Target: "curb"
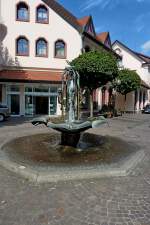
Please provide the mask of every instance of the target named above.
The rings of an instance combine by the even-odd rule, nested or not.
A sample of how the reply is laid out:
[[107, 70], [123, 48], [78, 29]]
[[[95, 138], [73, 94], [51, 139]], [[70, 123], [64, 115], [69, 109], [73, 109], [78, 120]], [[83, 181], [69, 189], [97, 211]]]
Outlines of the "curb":
[[94, 168], [82, 167], [82, 169], [66, 171], [67, 170], [61, 171], [53, 171], [41, 172], [28, 167], [25, 167], [21, 165], [11, 161], [10, 160], [4, 153], [4, 152], [0, 151], [0, 165], [7, 169], [8, 170], [15, 173], [28, 180], [35, 183], [45, 183], [63, 181], [77, 180], [86, 179], [98, 178], [111, 177], [119, 177], [128, 176], [130, 173], [137, 165], [139, 163], [144, 159], [145, 155], [144, 151], [142, 150], [135, 153], [129, 158], [123, 161], [121, 165], [117, 167], [116, 163], [114, 167], [110, 167], [104, 168], [104, 166], [97, 166]]

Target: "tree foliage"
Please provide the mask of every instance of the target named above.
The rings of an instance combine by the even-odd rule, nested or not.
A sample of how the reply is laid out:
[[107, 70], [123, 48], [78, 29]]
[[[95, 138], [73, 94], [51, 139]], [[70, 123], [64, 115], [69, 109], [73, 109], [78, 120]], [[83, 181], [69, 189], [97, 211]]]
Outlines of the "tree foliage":
[[72, 61], [71, 63], [79, 73], [80, 75], [80, 83], [81, 87], [87, 88], [91, 92], [95, 89], [96, 89], [104, 85], [108, 82], [110, 81], [110, 82], [116, 78], [118, 70], [117, 65], [117, 61], [114, 56], [110, 53], [103, 51], [92, 51], [84, 53], [77, 58]]
[[141, 81], [139, 75], [134, 71], [127, 69], [123, 69], [118, 72], [118, 76], [117, 78], [119, 82], [117, 83], [116, 84], [116, 91], [122, 94], [122, 95], [126, 95], [130, 92], [134, 91], [138, 88], [140, 87], [140, 83]]

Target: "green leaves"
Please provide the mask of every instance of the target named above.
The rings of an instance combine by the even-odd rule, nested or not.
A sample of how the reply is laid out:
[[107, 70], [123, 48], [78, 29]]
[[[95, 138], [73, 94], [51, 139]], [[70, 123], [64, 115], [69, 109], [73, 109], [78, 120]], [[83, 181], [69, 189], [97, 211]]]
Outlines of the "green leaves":
[[128, 69], [124, 69], [119, 71], [117, 79], [119, 80], [119, 81], [118, 85], [117, 82], [115, 85], [116, 91], [122, 94], [123, 95], [125, 95], [130, 92], [135, 90], [140, 87], [140, 80], [141, 82], [140, 78], [136, 72]]
[[91, 91], [106, 84], [107, 82], [111, 81], [116, 78], [118, 72], [117, 63], [116, 59], [115, 58], [112, 54], [105, 51], [89, 51], [91, 52], [84, 53], [77, 58], [72, 61], [71, 64], [71, 65], [75, 66], [76, 70], [79, 72], [80, 76], [80, 82], [82, 87], [86, 87], [87, 88]]

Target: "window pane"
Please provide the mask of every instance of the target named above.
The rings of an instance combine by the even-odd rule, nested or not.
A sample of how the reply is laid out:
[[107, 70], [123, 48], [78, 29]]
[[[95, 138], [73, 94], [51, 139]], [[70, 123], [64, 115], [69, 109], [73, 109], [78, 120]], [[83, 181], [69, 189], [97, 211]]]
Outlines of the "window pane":
[[25, 92], [32, 92], [32, 87], [25, 87]]
[[46, 56], [47, 54], [47, 44], [45, 40], [39, 40], [38, 42], [37, 40], [36, 53], [37, 55]]
[[20, 91], [20, 87], [15, 85], [11, 85], [7, 86], [7, 91], [10, 92], [19, 92]]
[[36, 87], [35, 89], [34, 87], [34, 92], [49, 92], [49, 88], [47, 87]]
[[48, 22], [48, 12], [46, 8], [45, 7], [41, 7], [37, 9], [37, 21], [42, 22]]
[[65, 43], [61, 41], [57, 42], [56, 41], [55, 48], [55, 55], [58, 57], [65, 57]]
[[17, 53], [20, 54], [28, 54], [28, 41], [26, 39], [22, 38], [20, 38], [17, 42]]
[[51, 87], [50, 90], [51, 93], [57, 93], [58, 90], [57, 87]]
[[22, 4], [20, 4], [17, 8], [17, 19], [22, 20], [24, 21], [25, 19], [25, 21], [29, 19], [29, 15], [28, 8], [26, 5]]
[[28, 115], [33, 115], [33, 97], [31, 96], [25, 96], [25, 114]]

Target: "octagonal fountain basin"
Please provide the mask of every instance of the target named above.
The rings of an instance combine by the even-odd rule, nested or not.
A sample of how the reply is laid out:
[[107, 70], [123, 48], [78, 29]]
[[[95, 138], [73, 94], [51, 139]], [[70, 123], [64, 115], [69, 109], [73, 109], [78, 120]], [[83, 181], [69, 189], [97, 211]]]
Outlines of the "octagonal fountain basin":
[[138, 150], [138, 146], [133, 145], [132, 143], [128, 143], [118, 138], [107, 136], [101, 136], [89, 133], [83, 133], [78, 144], [77, 148], [72, 147], [70, 146], [66, 146], [60, 145], [61, 139], [61, 135], [56, 133], [49, 133], [45, 134], [37, 134], [37, 135], [21, 137], [13, 140], [3, 146], [2, 149], [12, 161], [20, 163], [20, 164], [36, 166], [39, 165], [43, 167], [52, 165], [53, 166], [68, 166], [72, 167], [73, 166], [85, 165], [105, 164], [109, 165], [114, 163], [118, 163], [118, 162], [134, 153]]
[[37, 183], [42, 183], [62, 181], [95, 178], [113, 176], [125, 176], [143, 159], [144, 155], [143, 151], [133, 142], [130, 143], [118, 138], [107, 136], [101, 136], [86, 132], [81, 134], [80, 139], [76, 148], [74, 147], [61, 145], [61, 133], [45, 133], [21, 137], [9, 141], [0, 147], [0, 164], [7, 169], [16, 173], [22, 177]]

